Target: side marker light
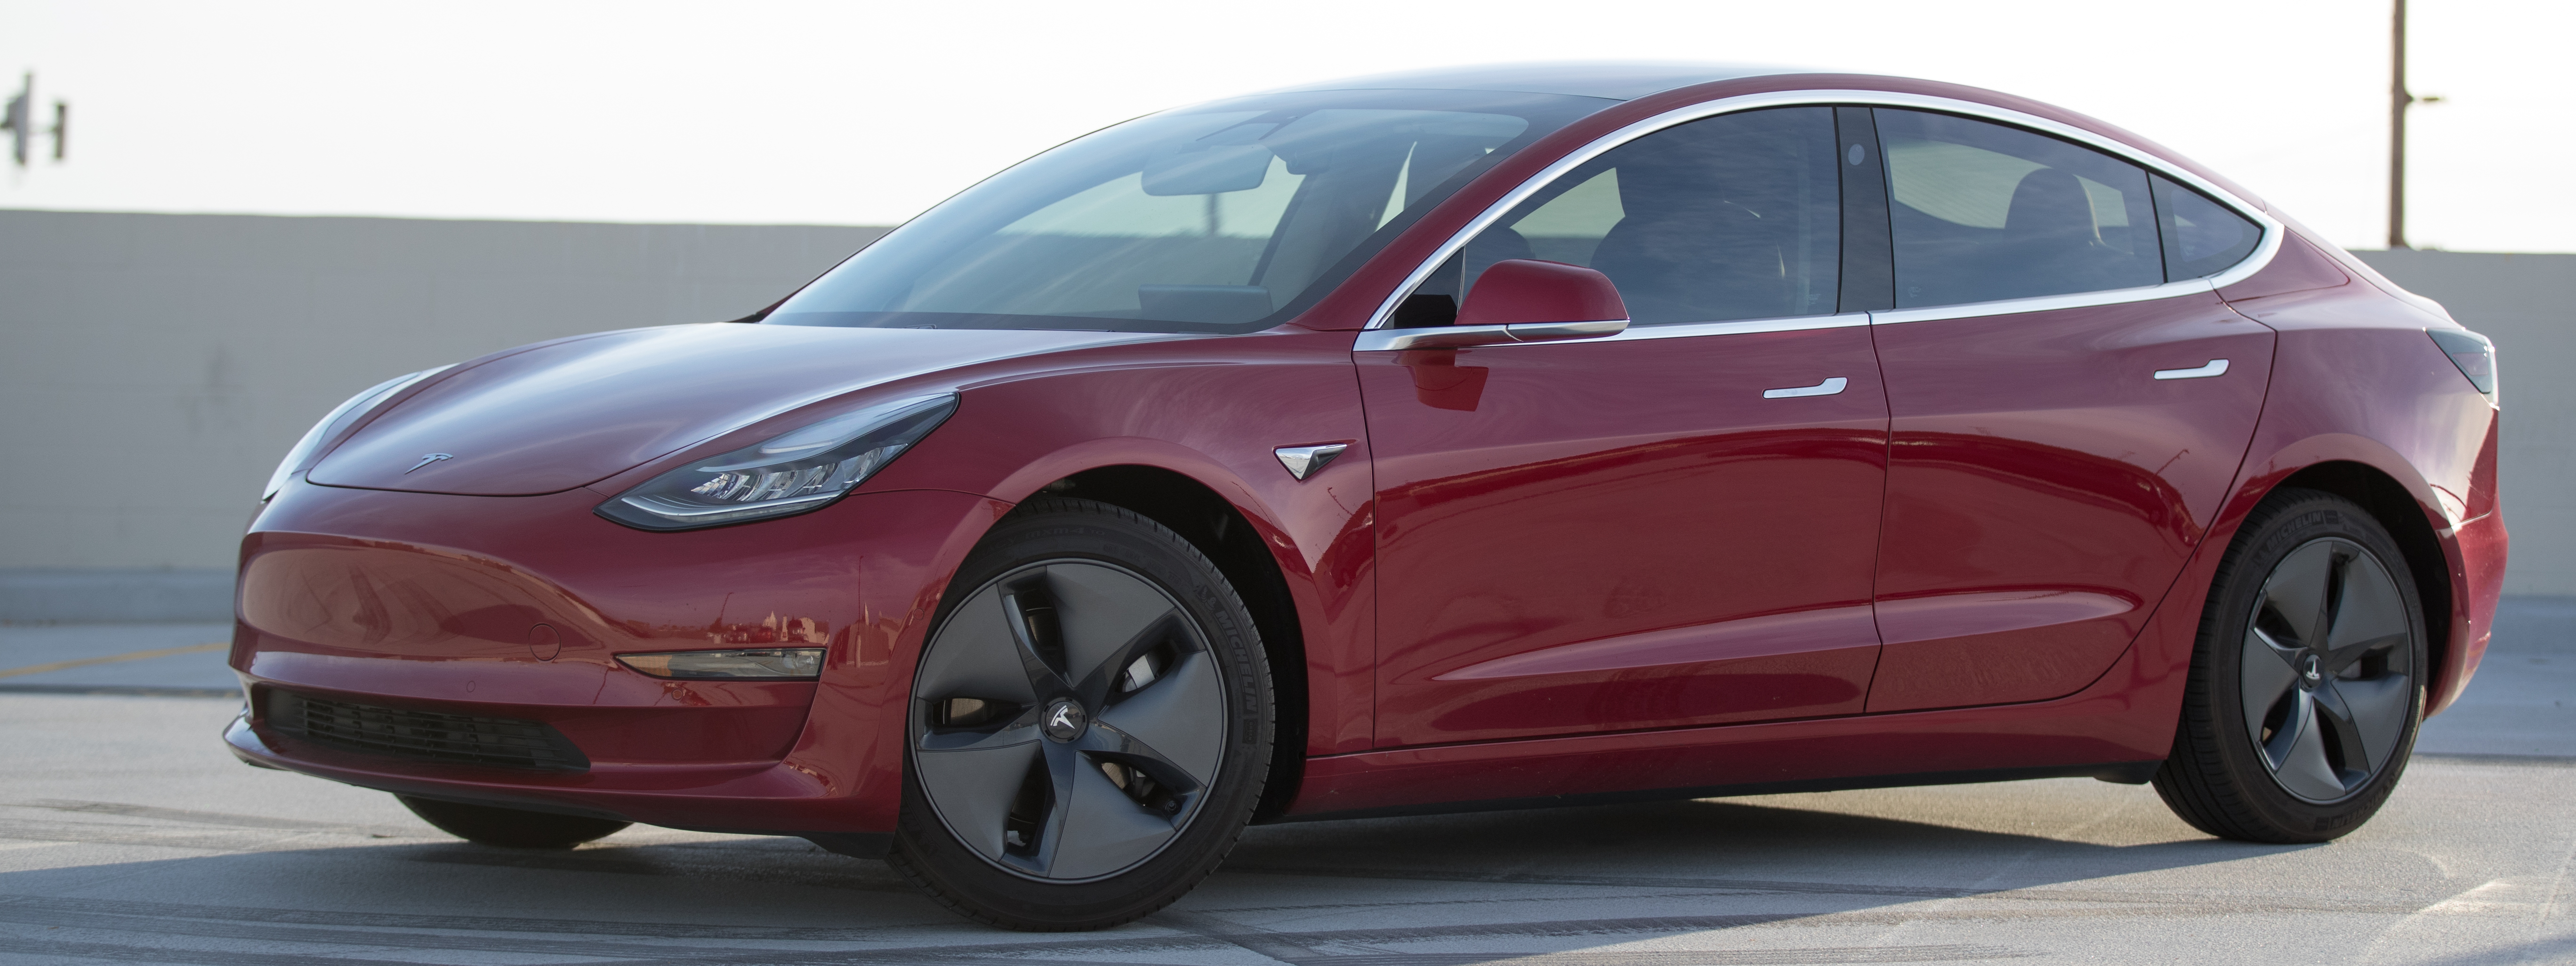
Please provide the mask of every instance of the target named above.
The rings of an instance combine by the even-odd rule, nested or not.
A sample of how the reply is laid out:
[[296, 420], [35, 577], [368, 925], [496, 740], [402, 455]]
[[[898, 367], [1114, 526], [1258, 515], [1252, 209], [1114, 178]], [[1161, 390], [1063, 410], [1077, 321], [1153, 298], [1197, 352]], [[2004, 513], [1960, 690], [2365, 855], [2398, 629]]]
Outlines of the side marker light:
[[676, 679], [735, 679], [810, 680], [818, 677], [825, 653], [825, 647], [710, 651], [688, 651], [617, 655], [617, 659], [627, 667], [653, 677]]

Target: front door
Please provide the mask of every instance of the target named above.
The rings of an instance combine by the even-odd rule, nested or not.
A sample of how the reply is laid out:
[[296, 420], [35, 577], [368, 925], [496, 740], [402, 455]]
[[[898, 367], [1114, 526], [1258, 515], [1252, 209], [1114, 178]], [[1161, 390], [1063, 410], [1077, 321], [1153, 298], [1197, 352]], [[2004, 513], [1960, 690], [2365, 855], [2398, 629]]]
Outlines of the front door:
[[[2138, 290], [2221, 271], [2252, 250], [2258, 230], [2216, 205], [2122, 160], [2034, 132], [1946, 115], [1877, 109], [1889, 177], [1897, 306], [1873, 326], [1893, 412], [1888, 496], [1876, 591], [1877, 622], [1886, 644], [1867, 707], [1875, 712], [2043, 700], [2075, 692], [2098, 678], [2136, 637], [2216, 513], [2246, 451], [2268, 380], [2273, 333], [2232, 311], [2203, 285]], [[2009, 300], [2061, 296], [2059, 306]]]
[[1490, 228], [1406, 302], [1401, 320], [1435, 323], [1493, 260], [1534, 257], [1591, 266], [1617, 283], [1636, 324], [1614, 339], [1357, 354], [1375, 464], [1381, 585], [1378, 744], [1382, 747], [1859, 713], [1879, 648], [1868, 598], [1884, 480], [1886, 408], [1867, 326], [1835, 311], [1840, 254], [1835, 133], [1831, 108], [1788, 108], [1722, 116], [1671, 128], [1614, 150], [1563, 177]]

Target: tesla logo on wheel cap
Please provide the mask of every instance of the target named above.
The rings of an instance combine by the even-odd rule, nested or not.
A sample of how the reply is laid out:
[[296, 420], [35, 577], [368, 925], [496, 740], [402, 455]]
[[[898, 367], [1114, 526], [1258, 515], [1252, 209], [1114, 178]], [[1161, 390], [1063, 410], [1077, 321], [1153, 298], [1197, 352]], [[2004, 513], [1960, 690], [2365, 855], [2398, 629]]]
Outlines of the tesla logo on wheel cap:
[[2322, 681], [2321, 662], [2317, 655], [2311, 654], [2305, 657], [2301, 664], [2301, 674], [2307, 682], [2314, 684]]
[[1080, 736], [1086, 723], [1086, 717], [1083, 707], [1069, 699], [1059, 699], [1050, 705], [1042, 726], [1049, 738], [1061, 742], [1069, 742]]
[[452, 454], [442, 453], [430, 453], [423, 455], [413, 467], [404, 471], [405, 475], [435, 462], [449, 460], [454, 458]]

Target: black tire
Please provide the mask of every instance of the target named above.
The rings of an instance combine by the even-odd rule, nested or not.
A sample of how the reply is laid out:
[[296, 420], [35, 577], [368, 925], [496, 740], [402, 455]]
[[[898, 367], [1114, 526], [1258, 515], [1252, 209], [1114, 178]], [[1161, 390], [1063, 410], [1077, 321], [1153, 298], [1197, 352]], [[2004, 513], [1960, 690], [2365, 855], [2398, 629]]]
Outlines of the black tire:
[[2261, 843], [2309, 843], [2333, 840], [2361, 826], [2384, 804], [2401, 777], [2420, 725], [2429, 666], [2423, 609], [2402, 552], [2384, 528], [2361, 507], [2343, 498], [2313, 490], [2285, 489], [2268, 496], [2247, 519], [2218, 569], [2204, 613], [2173, 750], [2152, 781], [2160, 796], [2184, 821], [2214, 836]]
[[565, 850], [618, 832], [633, 823], [624, 821], [469, 804], [398, 795], [398, 800], [423, 820], [442, 831], [479, 844], [520, 849]]
[[1041, 496], [1002, 519], [960, 566], [925, 644], [912, 695], [902, 812], [890, 863], [937, 900], [966, 918], [1014, 930], [1097, 930], [1149, 915], [1189, 892], [1228, 855], [1260, 798], [1269, 768], [1275, 725], [1271, 673], [1255, 624], [1233, 587], [1204, 555], [1175, 532], [1128, 510], [1088, 500]]

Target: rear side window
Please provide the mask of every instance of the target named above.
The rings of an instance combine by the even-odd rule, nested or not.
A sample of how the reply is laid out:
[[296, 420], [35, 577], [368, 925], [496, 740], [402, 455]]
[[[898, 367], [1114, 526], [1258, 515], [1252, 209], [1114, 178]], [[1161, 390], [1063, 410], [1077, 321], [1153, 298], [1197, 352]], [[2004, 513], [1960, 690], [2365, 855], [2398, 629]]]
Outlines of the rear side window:
[[2166, 280], [2146, 171], [2137, 166], [2067, 142], [2002, 125], [1939, 114], [1881, 108], [1875, 111], [1889, 183], [1896, 308], [1924, 307], [2155, 285]]
[[2159, 217], [2168, 281], [2212, 276], [2242, 261], [2253, 252], [2260, 238], [2260, 226], [2193, 190], [2181, 186], [2159, 175], [2151, 175], [2155, 202]]
[[1461, 294], [1496, 260], [1533, 258], [1588, 266], [1612, 279], [1636, 324], [1649, 325], [1829, 314], [1836, 310], [1840, 249], [1839, 182], [1832, 108], [1798, 107], [1729, 114], [1672, 127], [1622, 145], [1568, 173], [1505, 215], [1435, 273], [1398, 312], [1395, 325], [1446, 325]]

